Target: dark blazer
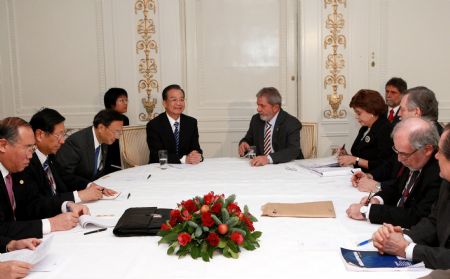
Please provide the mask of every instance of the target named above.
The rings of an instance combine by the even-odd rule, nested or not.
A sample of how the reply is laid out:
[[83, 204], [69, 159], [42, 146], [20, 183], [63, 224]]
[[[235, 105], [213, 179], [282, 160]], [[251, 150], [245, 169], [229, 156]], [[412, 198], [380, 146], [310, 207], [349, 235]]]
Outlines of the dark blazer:
[[379, 117], [373, 124], [367, 135], [363, 137], [364, 133], [367, 131], [368, 127], [366, 126], [361, 127], [357, 136], [352, 146], [351, 151], [352, 155], [363, 159], [368, 160], [368, 169], [362, 168], [365, 173], [375, 168], [385, 160], [389, 160], [393, 153], [392, 147], [393, 143], [391, 137], [392, 126], [385, 117]]
[[197, 122], [195, 118], [182, 114], [180, 116], [179, 149], [179, 154], [176, 154], [176, 144], [174, 134], [166, 113], [162, 113], [147, 123], [146, 131], [147, 133], [147, 142], [150, 152], [149, 164], [159, 162], [158, 150], [167, 150], [168, 154], [168, 162], [174, 164], [181, 163], [180, 159], [184, 156], [195, 150], [202, 154], [202, 151], [199, 144], [199, 136]]
[[414, 247], [413, 254], [413, 260], [418, 261], [424, 261], [426, 268], [437, 269], [450, 269], [450, 182], [443, 180], [440, 190], [438, 201], [433, 206], [431, 213], [428, 217], [422, 218], [418, 224], [405, 232], [417, 245]]
[[49, 218], [61, 213], [61, 206], [64, 201], [74, 201], [74, 197], [65, 184], [59, 174], [60, 170], [55, 160], [54, 155], [49, 155], [49, 164], [56, 186], [56, 195], [53, 195], [52, 190], [38, 156], [34, 153], [29, 165], [24, 171], [13, 174], [14, 187], [14, 191], [16, 199], [16, 218], [19, 220], [26, 220], [38, 218]]
[[12, 240], [16, 240], [33, 237], [42, 238], [42, 220], [22, 221], [14, 221], [14, 214], [11, 206], [3, 177], [0, 171], [0, 240], [0, 252], [5, 252], [7, 243]]
[[[300, 146], [300, 132], [302, 125], [298, 119], [281, 109], [278, 115], [273, 132], [272, 139], [273, 153], [269, 154], [272, 159], [274, 164], [288, 162], [292, 160], [304, 158]], [[264, 155], [264, 137], [265, 121], [261, 120], [259, 114], [255, 114], [252, 118], [246, 136], [238, 143], [246, 142], [250, 145], [256, 145], [256, 155]]]
[[[56, 155], [56, 161], [61, 167], [62, 172], [60, 173], [65, 184], [69, 187], [71, 191], [85, 189], [88, 184], [106, 174], [106, 168], [96, 174], [94, 173], [95, 157], [94, 136], [92, 132], [92, 125], [79, 131], [69, 136]], [[105, 144], [101, 144], [103, 166], [105, 166], [106, 156], [108, 149], [108, 145]]]
[[[108, 151], [106, 157], [105, 169], [105, 173], [109, 173], [114, 172], [118, 170], [121, 170], [115, 166], [121, 167], [120, 152], [120, 146], [118, 138], [112, 145], [108, 146]], [[127, 126], [129, 125], [129, 121], [128, 117], [122, 114], [123, 118], [123, 126]]]
[[388, 223], [401, 226], [405, 228], [409, 228], [419, 222], [421, 218], [429, 215], [433, 203], [438, 199], [439, 189], [442, 180], [439, 175], [439, 165], [433, 154], [427, 163], [422, 169], [417, 181], [405, 203], [403, 209], [396, 206], [402, 195], [402, 192], [407, 182], [409, 175], [409, 170], [406, 168], [401, 175], [396, 179], [395, 183], [388, 187], [384, 187], [376, 196], [380, 196], [384, 200], [384, 205], [371, 204], [369, 220], [373, 223], [381, 224]]

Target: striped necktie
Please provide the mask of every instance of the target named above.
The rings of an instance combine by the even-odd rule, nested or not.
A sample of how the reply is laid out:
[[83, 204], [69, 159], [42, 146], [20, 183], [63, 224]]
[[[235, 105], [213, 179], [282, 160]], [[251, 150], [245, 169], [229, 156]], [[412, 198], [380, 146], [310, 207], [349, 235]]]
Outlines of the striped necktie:
[[53, 176], [51, 170], [49, 166], [49, 162], [48, 157], [43, 164], [43, 168], [46, 174], [48, 182], [51, 187], [52, 194], [55, 195], [56, 191], [56, 184], [55, 184]]
[[179, 122], [175, 122], [174, 125], [175, 127], [174, 134], [176, 146], [176, 154], [179, 154]]
[[269, 155], [272, 151], [272, 132], [271, 127], [272, 125], [268, 122], [266, 122], [264, 140], [264, 155]]
[[94, 177], [96, 176], [99, 170], [99, 157], [101, 149], [101, 145], [99, 145], [95, 150], [95, 156], [94, 173]]
[[416, 183], [418, 179], [420, 172], [421, 171], [411, 171], [410, 174], [409, 180], [408, 180], [404, 189], [402, 193], [402, 195], [398, 202], [397, 207], [404, 207], [404, 205], [407, 199], [408, 198], [413, 187]]

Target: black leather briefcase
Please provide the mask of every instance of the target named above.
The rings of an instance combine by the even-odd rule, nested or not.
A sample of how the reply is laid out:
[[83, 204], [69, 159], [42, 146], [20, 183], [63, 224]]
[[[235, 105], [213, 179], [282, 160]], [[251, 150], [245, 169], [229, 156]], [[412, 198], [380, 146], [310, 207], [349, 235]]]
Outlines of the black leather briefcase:
[[156, 207], [137, 207], [135, 208], [128, 208], [123, 214], [116, 225], [113, 231], [114, 235], [121, 237], [134, 236], [155, 236], [159, 231], [162, 224], [166, 222], [170, 217], [170, 213], [171, 209], [159, 209]]

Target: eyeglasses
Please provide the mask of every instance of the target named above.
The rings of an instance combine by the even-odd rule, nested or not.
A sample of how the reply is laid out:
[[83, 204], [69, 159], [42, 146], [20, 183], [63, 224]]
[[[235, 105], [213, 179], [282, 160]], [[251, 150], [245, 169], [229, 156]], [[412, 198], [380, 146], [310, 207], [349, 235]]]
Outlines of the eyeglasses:
[[51, 133], [46, 133], [53, 136], [59, 141], [60, 141], [66, 137], [67, 136], [67, 132], [65, 131], [62, 133], [57, 134]]
[[415, 149], [415, 150], [409, 153], [403, 152], [398, 151], [395, 147], [396, 146], [392, 146], [392, 150], [399, 156], [406, 158], [408, 158], [418, 151], [420, 148], [419, 149]]
[[121, 137], [119, 136], [122, 135], [122, 130], [113, 130], [108, 127], [106, 128], [113, 133], [115, 134], [113, 135], [117, 138]]

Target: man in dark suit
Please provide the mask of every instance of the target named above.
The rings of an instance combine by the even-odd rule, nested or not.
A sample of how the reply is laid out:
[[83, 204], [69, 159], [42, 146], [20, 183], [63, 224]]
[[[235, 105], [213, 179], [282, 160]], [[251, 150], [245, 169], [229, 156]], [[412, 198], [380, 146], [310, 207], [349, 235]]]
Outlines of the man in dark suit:
[[202, 151], [199, 144], [199, 136], [197, 124], [197, 120], [182, 113], [185, 107], [185, 91], [178, 85], [169, 85], [162, 91], [163, 105], [166, 111], [148, 122], [146, 130], [147, 132], [147, 141], [150, 151], [149, 163], [154, 163], [159, 162], [158, 150], [167, 150], [169, 163], [178, 164], [182, 163], [191, 164], [197, 164], [203, 161]]
[[14, 117], [9, 117], [0, 121], [0, 171], [1, 175], [0, 184], [0, 236], [4, 236], [0, 239], [0, 252], [8, 247], [2, 246], [14, 239], [23, 239], [31, 237], [41, 238], [43, 234], [53, 231], [72, 229], [78, 222], [78, 216], [82, 214], [89, 214], [88, 209], [84, 206], [77, 205], [71, 202], [67, 203], [64, 208], [62, 206], [60, 212], [65, 212], [49, 219], [21, 221], [16, 221], [15, 210], [20, 210], [16, 204], [14, 187], [27, 187], [24, 181], [19, 181], [19, 185], [13, 185], [12, 173], [20, 172], [28, 165], [35, 147], [35, 141], [33, 132], [29, 124], [20, 118]]
[[423, 217], [428, 216], [432, 205], [438, 197], [440, 182], [438, 161], [433, 157], [438, 146], [439, 136], [432, 122], [419, 118], [414, 117], [403, 120], [395, 126], [393, 133], [394, 144], [393, 148], [398, 157], [398, 160], [409, 170], [405, 170], [396, 180], [391, 186], [385, 187], [372, 198], [368, 197], [364, 198], [360, 203], [351, 205], [347, 211], [349, 217], [355, 219], [366, 219], [372, 223], [390, 223], [408, 228], [415, 224]]
[[[64, 122], [65, 118], [54, 109], [44, 108], [32, 116], [30, 123], [34, 132], [36, 147], [28, 167], [23, 171], [13, 175], [13, 180], [15, 185], [19, 185], [21, 181], [26, 182], [27, 187], [15, 187], [15, 192], [16, 202], [21, 210], [16, 210], [16, 216], [37, 216], [41, 217], [45, 214], [39, 210], [43, 207], [38, 204], [43, 200], [49, 205], [54, 204], [61, 205], [64, 201], [85, 202], [101, 199], [102, 195], [102, 187], [93, 185], [84, 190], [76, 191], [69, 191], [70, 187], [66, 186], [60, 175], [61, 169], [59, 165], [55, 160], [55, 154], [64, 142], [65, 132]], [[51, 216], [58, 214], [60, 212], [46, 212]], [[57, 205], [52, 208], [58, 209]], [[42, 197], [39, 199], [35, 196]]]
[[262, 166], [268, 164], [274, 164], [287, 162], [297, 159], [303, 159], [303, 155], [300, 146], [300, 132], [302, 125], [298, 119], [284, 111], [281, 107], [282, 102], [281, 95], [276, 88], [270, 87], [260, 89], [257, 95], [257, 113], [252, 117], [249, 128], [245, 136], [239, 143], [239, 154], [242, 158], [249, 149], [251, 145], [256, 147], [256, 157], [249, 162], [253, 166]]
[[387, 115], [386, 116], [390, 123], [394, 126], [400, 121], [399, 111], [400, 107], [400, 103], [407, 90], [407, 83], [401, 78], [393, 77], [386, 83], [385, 88], [385, 97], [386, 103], [388, 107]]
[[[407, 90], [401, 101], [398, 113], [402, 120], [412, 117], [420, 117], [432, 121], [440, 135], [443, 133], [443, 127], [437, 122], [438, 116], [438, 102], [433, 91], [423, 86], [419, 86]], [[368, 192], [375, 191], [377, 186], [382, 188], [393, 183], [396, 177], [401, 175], [402, 171], [403, 171], [401, 163], [397, 160], [397, 155], [386, 161], [381, 165], [373, 170], [367, 175], [360, 172], [355, 173], [352, 179], [353, 185], [359, 189], [357, 190]]]
[[426, 268], [437, 269], [450, 269], [450, 167], [450, 125], [447, 125], [444, 130], [439, 142], [439, 148], [436, 157], [439, 161], [440, 175], [443, 179], [438, 200], [433, 206], [431, 213], [428, 217], [422, 218], [418, 224], [414, 226], [409, 230], [404, 230], [399, 226], [394, 226], [390, 224], [385, 224], [376, 231], [373, 236], [373, 243], [380, 253], [392, 254], [416, 261], [424, 261]]
[[83, 129], [69, 136], [56, 155], [56, 161], [61, 167], [62, 172], [60, 173], [65, 184], [71, 188], [70, 190], [82, 190], [93, 186], [100, 187], [105, 195], [114, 195], [116, 192], [98, 185], [92, 181], [97, 179], [106, 174], [105, 169], [105, 164], [108, 147], [119, 138], [122, 132], [123, 118], [121, 114], [113, 110], [101, 110], [94, 118], [93, 125]]

